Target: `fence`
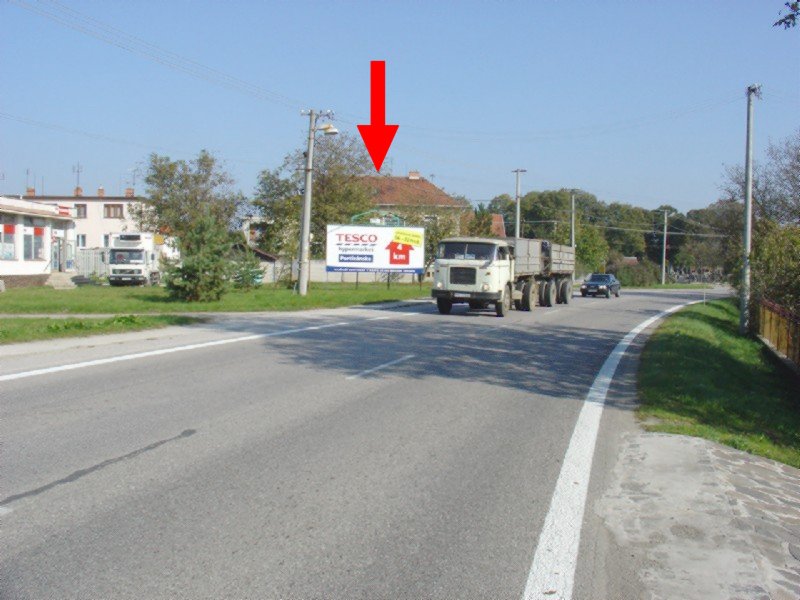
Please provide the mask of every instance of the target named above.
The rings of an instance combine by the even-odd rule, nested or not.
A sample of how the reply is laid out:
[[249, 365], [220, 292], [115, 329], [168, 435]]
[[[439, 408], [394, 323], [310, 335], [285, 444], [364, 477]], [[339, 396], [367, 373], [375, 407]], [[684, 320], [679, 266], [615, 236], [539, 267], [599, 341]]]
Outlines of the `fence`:
[[78, 274], [85, 277], [90, 277], [94, 275], [100, 277], [106, 276], [108, 271], [105, 259], [106, 248], [80, 248], [76, 253], [75, 268]]
[[800, 368], [800, 316], [770, 301], [762, 300], [759, 309], [759, 321], [758, 326], [760, 335], [770, 341], [770, 343], [788, 358], [792, 362]]

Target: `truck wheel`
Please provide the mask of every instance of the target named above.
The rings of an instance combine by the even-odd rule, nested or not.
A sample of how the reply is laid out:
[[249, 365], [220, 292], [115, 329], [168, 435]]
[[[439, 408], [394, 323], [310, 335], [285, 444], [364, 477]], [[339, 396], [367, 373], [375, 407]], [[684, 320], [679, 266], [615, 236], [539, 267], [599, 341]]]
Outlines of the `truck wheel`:
[[551, 307], [556, 304], [557, 290], [557, 282], [554, 280], [547, 281], [545, 295], [546, 306]]
[[450, 314], [452, 307], [452, 301], [444, 298], [437, 298], [437, 307], [441, 315], [442, 314]]
[[506, 287], [503, 292], [501, 299], [495, 303], [496, 315], [499, 317], [503, 317], [507, 315], [510, 310], [511, 306], [511, 287]]
[[533, 292], [534, 290], [534, 286], [533, 282], [529, 281], [524, 284], [522, 293], [523, 295], [521, 302], [522, 306], [522, 310], [527, 311], [531, 311], [536, 302], [536, 299]]
[[558, 303], [563, 304], [569, 304], [569, 298], [571, 295], [570, 283], [568, 279], [564, 279], [559, 282], [558, 287]]
[[538, 300], [539, 306], [547, 306], [547, 297], [546, 293], [547, 283], [543, 281], [538, 281]]

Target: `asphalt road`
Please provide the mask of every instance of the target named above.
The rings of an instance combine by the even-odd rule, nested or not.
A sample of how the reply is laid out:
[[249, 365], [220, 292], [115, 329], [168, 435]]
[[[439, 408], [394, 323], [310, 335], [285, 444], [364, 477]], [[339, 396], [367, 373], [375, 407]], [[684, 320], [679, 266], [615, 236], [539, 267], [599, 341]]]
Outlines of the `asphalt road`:
[[[0, 350], [2, 454], [0, 501], [4, 548], [0, 560], [0, 595], [4, 598], [521, 598], [574, 425], [594, 378], [614, 346], [631, 328], [668, 307], [703, 296], [698, 292], [624, 292], [620, 299], [575, 298], [570, 305], [496, 318], [492, 311], [468, 312], [464, 306], [443, 317], [430, 302], [389, 309], [355, 308], [298, 313], [231, 316], [207, 325], [109, 337], [21, 345]], [[603, 597], [610, 592], [636, 595], [635, 576], [588, 513], [585, 517], [573, 597]], [[631, 358], [623, 360], [601, 422], [588, 502], [600, 493], [615, 454], [622, 413], [629, 415], [636, 343]], [[94, 364], [61, 370], [46, 369], [90, 361]]]

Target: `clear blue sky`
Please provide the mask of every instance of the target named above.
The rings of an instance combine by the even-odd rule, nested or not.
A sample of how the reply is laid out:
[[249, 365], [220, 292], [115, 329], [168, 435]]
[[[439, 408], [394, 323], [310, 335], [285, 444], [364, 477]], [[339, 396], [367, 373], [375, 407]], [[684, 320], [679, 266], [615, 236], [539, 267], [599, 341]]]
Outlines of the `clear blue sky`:
[[[110, 195], [129, 185], [132, 168], [145, 165], [150, 151], [188, 160], [205, 147], [221, 158], [243, 192], [251, 195], [260, 169], [278, 167], [286, 154], [304, 144], [308, 121], [298, 113], [303, 108], [334, 109], [341, 129], [356, 133], [355, 124], [369, 122], [369, 60], [387, 60], [387, 122], [401, 125], [387, 159], [395, 175], [415, 169], [448, 191], [479, 202], [514, 190], [513, 168], [524, 168], [522, 191], [579, 187], [605, 200], [655, 207], [666, 202], [686, 212], [717, 200], [724, 165], [743, 163], [747, 84], [762, 83], [764, 98], [756, 103], [755, 154], [762, 157], [768, 141], [785, 138], [800, 126], [800, 27], [788, 31], [772, 27], [784, 0], [625, 2], [362, 2], [42, 1], [0, 2], [0, 177], [0, 193], [24, 193], [26, 175], [48, 194], [70, 194], [75, 185], [72, 165], [82, 164], [81, 185], [88, 194], [102, 184]], [[183, 72], [191, 60], [200, 78]]]

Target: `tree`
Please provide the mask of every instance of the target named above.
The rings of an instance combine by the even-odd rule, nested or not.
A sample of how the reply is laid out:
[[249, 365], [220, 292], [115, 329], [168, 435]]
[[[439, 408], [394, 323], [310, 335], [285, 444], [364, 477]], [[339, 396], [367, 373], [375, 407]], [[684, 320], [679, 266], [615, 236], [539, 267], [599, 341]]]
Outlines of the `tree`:
[[774, 223], [764, 221], [757, 226], [754, 236], [755, 240], [752, 264], [752, 297], [768, 299], [800, 314], [800, 226], [780, 226]]
[[473, 216], [467, 226], [467, 234], [476, 237], [493, 237], [492, 230], [492, 214], [484, 204], [480, 203], [473, 211]]
[[[767, 160], [763, 163], [754, 164], [753, 173], [753, 210], [756, 218], [764, 218], [783, 224], [791, 223], [800, 224], [800, 128], [791, 135], [776, 143], [770, 142], [766, 150]], [[745, 190], [745, 173], [742, 165], [726, 166], [723, 183], [721, 188], [727, 199], [744, 202]]]
[[178, 237], [178, 245], [181, 255], [180, 261], [171, 264], [167, 267], [165, 277], [167, 289], [174, 298], [186, 301], [211, 301], [218, 300], [226, 290], [227, 282], [231, 273], [231, 263], [228, 257], [231, 245], [229, 232], [225, 224], [212, 211], [210, 206], [205, 206], [192, 215], [191, 225]]
[[786, 14], [773, 24], [773, 26], [780, 27], [782, 26], [785, 30], [796, 26], [798, 15], [800, 15], [800, 2], [796, 1], [785, 2], [784, 6], [788, 9]]
[[609, 252], [609, 247], [603, 235], [599, 232], [597, 228], [589, 225], [584, 225], [577, 231], [576, 238], [576, 262], [583, 268], [590, 271], [598, 271], [606, 262]]
[[232, 224], [238, 209], [245, 201], [242, 195], [232, 189], [234, 181], [221, 167], [216, 158], [203, 149], [194, 160], [188, 161], [172, 161], [169, 157], [151, 153], [146, 179], [148, 201], [135, 206], [133, 211], [137, 226], [146, 231], [158, 231], [179, 238], [194, 226], [196, 219], [207, 216], [213, 217], [227, 228]]
[[[349, 223], [351, 217], [373, 207], [368, 187], [361, 178], [373, 172], [374, 168], [361, 140], [347, 133], [336, 136], [326, 136], [316, 140], [313, 167], [312, 207], [311, 222], [311, 257], [316, 258], [324, 257], [327, 223]], [[300, 149], [286, 156], [280, 168], [273, 170], [265, 170], [260, 174], [253, 204], [263, 218], [262, 232], [258, 244], [263, 249], [282, 256], [296, 256], [299, 243], [300, 215], [302, 205], [305, 168], [305, 153]]]

